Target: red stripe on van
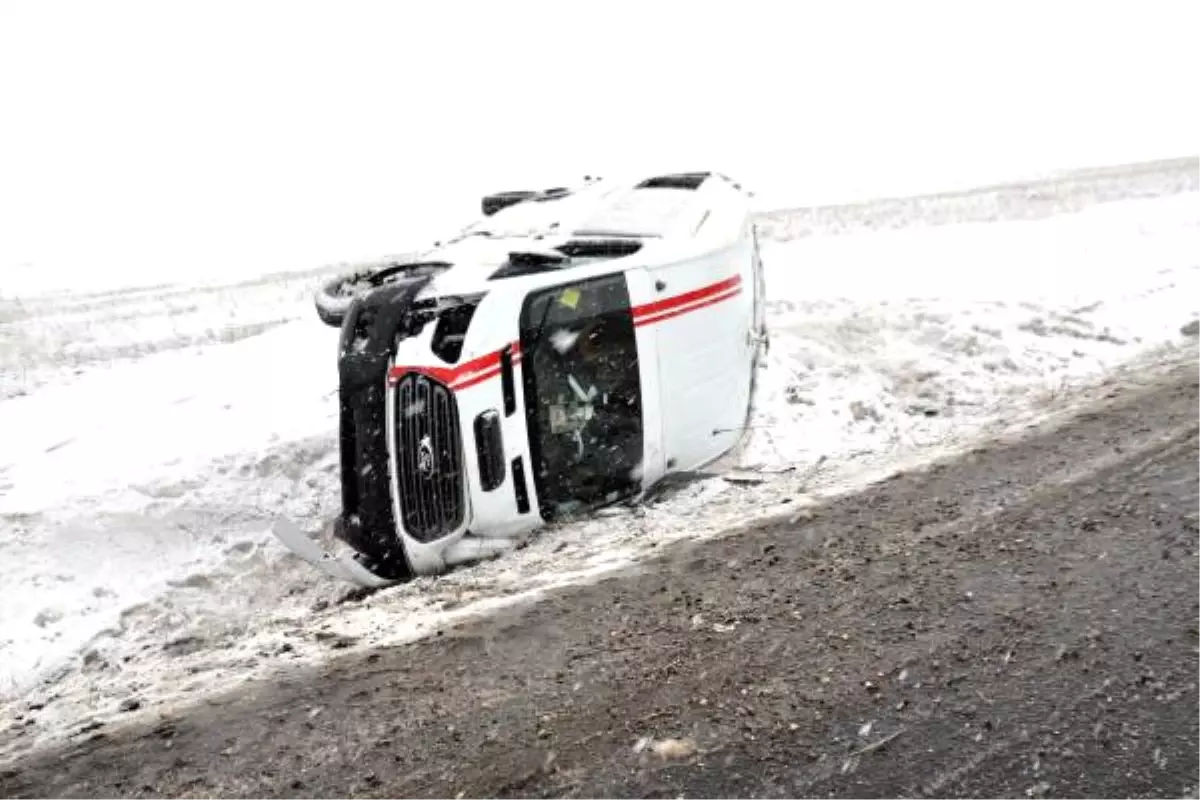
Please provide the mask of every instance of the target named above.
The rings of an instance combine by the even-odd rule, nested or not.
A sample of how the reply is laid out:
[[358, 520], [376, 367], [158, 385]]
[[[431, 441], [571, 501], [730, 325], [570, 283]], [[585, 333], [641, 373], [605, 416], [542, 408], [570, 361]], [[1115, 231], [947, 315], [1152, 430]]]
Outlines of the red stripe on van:
[[[452, 389], [464, 389], [499, 375], [501, 369], [500, 358], [503, 349], [476, 358], [454, 367], [420, 366], [395, 365], [388, 371], [388, 385], [395, 385], [405, 374], [416, 373], [425, 375], [444, 384]], [[520, 363], [521, 355], [519, 342], [514, 342], [510, 345], [514, 365]]]
[[665, 312], [650, 316], [635, 317], [635, 326], [639, 327], [653, 324], [678, 317], [688, 313], [715, 305], [723, 301], [741, 294], [742, 288], [738, 286], [730, 290], [713, 296], [707, 296], [701, 301], [667, 309]]
[[[643, 320], [676, 311], [684, 314], [684, 307], [710, 300], [741, 286], [742, 280], [740, 274], [719, 282], [672, 297], [635, 307], [631, 310], [636, 324], [644, 324]], [[696, 307], [705, 307], [698, 304]]]
[[[742, 279], [739, 274], [730, 278], [675, 296], [634, 307], [631, 311], [635, 326], [647, 325], [675, 318], [694, 311], [709, 307], [740, 294], [742, 290]], [[389, 386], [395, 385], [404, 374], [411, 373], [423, 374], [446, 385], [453, 390], [464, 390], [497, 377], [501, 372], [500, 356], [503, 351], [498, 350], [453, 367], [421, 366], [392, 366], [387, 377]], [[519, 341], [510, 345], [514, 367], [521, 362], [521, 353]]]

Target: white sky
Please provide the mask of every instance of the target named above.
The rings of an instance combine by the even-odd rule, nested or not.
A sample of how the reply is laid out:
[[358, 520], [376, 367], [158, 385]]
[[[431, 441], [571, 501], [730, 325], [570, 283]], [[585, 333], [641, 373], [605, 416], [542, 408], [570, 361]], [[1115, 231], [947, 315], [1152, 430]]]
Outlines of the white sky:
[[392, 252], [455, 227], [477, 208], [478, 193], [622, 171], [718, 168], [760, 188], [763, 198], [790, 204], [942, 188], [1066, 167], [1200, 153], [1195, 2], [801, 2], [797, 0], [702, 2], [488, 2], [120, 1], [0, 0], [0, 291], [18, 263], [34, 268], [180, 276], [189, 272], [294, 268]]

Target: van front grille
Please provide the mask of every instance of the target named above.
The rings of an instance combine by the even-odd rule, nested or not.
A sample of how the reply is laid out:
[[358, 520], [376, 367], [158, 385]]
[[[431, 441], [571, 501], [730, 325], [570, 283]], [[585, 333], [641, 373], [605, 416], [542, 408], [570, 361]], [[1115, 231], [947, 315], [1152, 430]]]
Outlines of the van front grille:
[[462, 439], [455, 397], [446, 386], [424, 375], [409, 372], [399, 380], [395, 390], [395, 426], [397, 473], [402, 527], [408, 535], [422, 542], [432, 542], [455, 531], [462, 525], [465, 513], [464, 478], [462, 466]]

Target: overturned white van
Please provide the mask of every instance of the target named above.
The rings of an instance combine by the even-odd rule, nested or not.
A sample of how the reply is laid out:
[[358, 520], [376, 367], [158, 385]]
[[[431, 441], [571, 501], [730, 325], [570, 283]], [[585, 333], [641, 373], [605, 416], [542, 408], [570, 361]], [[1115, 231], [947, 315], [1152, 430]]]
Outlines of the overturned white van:
[[736, 183], [717, 173], [660, 175], [639, 181], [586, 180], [579, 188], [507, 193], [483, 199], [483, 218], [420, 256], [328, 285], [317, 298], [322, 318], [341, 327], [339, 356], [342, 510], [333, 530], [356, 554], [335, 560], [303, 533], [283, 523], [275, 530], [293, 550], [329, 573], [373, 586], [504, 552], [544, 524], [638, 497], [671, 473], [694, 471], [730, 451], [746, 430], [758, 360], [766, 344], [762, 268], [747, 195]]

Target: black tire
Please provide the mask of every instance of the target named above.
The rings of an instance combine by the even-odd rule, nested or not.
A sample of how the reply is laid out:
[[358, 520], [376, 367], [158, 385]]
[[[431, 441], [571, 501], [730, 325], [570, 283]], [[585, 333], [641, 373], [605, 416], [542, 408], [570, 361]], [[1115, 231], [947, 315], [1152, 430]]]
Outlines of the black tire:
[[492, 194], [484, 197], [481, 202], [481, 208], [484, 216], [490, 216], [505, 208], [538, 196], [540, 192], [532, 191], [511, 191]]
[[380, 267], [365, 267], [338, 275], [325, 283], [315, 292], [314, 302], [318, 315], [322, 322], [332, 327], [340, 328], [352, 301], [382, 285], [413, 277], [427, 276], [446, 269], [451, 265], [438, 262], [419, 262], [407, 263], [399, 262]]
[[352, 290], [356, 286], [366, 286], [366, 280], [377, 270], [365, 269], [340, 275], [323, 284], [313, 296], [317, 313], [322, 322], [333, 327], [340, 328], [350, 304], [359, 293]]

